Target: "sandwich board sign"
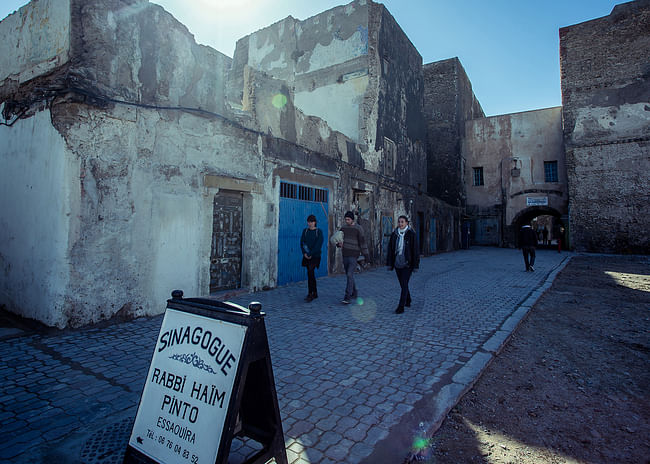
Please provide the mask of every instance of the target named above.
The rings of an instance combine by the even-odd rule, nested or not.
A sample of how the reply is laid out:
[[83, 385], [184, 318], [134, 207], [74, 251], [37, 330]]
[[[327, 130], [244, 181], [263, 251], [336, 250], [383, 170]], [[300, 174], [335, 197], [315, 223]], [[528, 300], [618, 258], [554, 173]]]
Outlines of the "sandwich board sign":
[[248, 437], [261, 444], [261, 449], [244, 463], [264, 463], [272, 459], [281, 464], [287, 461], [263, 315], [260, 303], [251, 303], [249, 310], [234, 304], [199, 298], [183, 299], [181, 290], [172, 292], [173, 297], [168, 303], [150, 365], [123, 463], [161, 463], [214, 464], [227, 463], [232, 440], [236, 437]]

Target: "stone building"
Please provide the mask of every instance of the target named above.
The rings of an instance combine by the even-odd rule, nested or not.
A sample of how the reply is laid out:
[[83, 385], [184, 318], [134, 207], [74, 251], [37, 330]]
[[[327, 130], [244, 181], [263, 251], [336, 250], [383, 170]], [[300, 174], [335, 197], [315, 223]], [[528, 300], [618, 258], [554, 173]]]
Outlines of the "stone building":
[[625, 253], [650, 253], [650, 72], [650, 0], [638, 0], [616, 6], [608, 16], [560, 29], [560, 54], [564, 133], [569, 190], [570, 230], [573, 245], [579, 250]]
[[462, 151], [466, 166], [464, 173], [467, 190], [467, 214], [473, 218], [472, 243], [486, 245], [513, 246], [517, 245], [517, 231], [538, 216], [551, 216], [556, 219], [555, 224], [564, 224], [567, 220], [567, 186], [564, 149], [562, 134], [561, 107], [552, 108], [470, 120], [465, 123]]
[[[15, 313], [58, 327], [83, 325], [118, 315], [129, 317], [162, 312], [172, 289], [181, 287], [189, 296], [242, 287], [254, 291], [301, 279], [297, 242], [307, 214], [314, 213], [327, 234], [340, 225], [345, 210], [353, 209], [368, 232], [373, 262], [382, 262], [386, 238], [398, 214], [412, 215], [425, 253], [456, 248], [462, 211], [426, 194], [421, 57], [382, 4], [359, 0], [301, 22], [290, 18], [240, 40], [233, 60], [209, 47], [197, 45], [189, 31], [160, 7], [143, 0], [38, 0], [0, 22], [0, 140], [0, 190], [0, 262], [4, 276], [0, 285], [0, 303]], [[336, 272], [338, 259], [335, 248], [329, 247], [321, 273]], [[295, 42], [282, 34], [293, 29]]]
[[425, 93], [424, 102], [424, 111], [427, 128], [427, 158], [428, 168], [427, 191], [431, 194], [452, 205], [465, 206], [466, 202], [465, 160], [461, 152], [465, 121], [485, 117], [485, 114], [472, 89], [471, 83], [459, 59], [456, 57], [449, 59], [427, 64], [423, 68]]

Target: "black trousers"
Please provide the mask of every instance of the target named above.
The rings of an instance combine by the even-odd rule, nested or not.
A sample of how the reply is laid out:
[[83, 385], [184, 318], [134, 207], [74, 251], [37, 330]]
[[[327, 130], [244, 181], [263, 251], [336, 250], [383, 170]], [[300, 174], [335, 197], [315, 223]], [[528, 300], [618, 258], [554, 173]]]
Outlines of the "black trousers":
[[409, 303], [411, 300], [410, 292], [408, 286], [410, 278], [412, 273], [412, 269], [408, 267], [404, 268], [395, 268], [398, 280], [400, 284], [401, 290], [399, 305], [402, 309], [408, 301]]
[[308, 260], [303, 257], [303, 266], [307, 268], [308, 286], [308, 293], [311, 295], [317, 295], [317, 290], [315, 274], [315, 269], [319, 267], [320, 263], [320, 257], [314, 257]]
[[522, 247], [522, 251], [526, 268], [526, 270], [529, 270], [531, 266], [534, 266], [535, 260], [535, 247], [529, 247], [525, 246], [527, 247]]

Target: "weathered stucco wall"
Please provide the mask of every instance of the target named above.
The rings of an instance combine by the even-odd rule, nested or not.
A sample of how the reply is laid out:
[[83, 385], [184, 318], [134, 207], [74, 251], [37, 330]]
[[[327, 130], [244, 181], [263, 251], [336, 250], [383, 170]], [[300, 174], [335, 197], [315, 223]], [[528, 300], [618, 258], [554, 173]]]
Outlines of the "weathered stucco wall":
[[68, 61], [70, 48], [70, 0], [41, 0], [37, 2], [32, 2], [6, 18], [0, 24], [0, 81], [5, 89], [13, 88], [37, 76], [50, 72]]
[[[263, 184], [264, 167], [256, 136], [214, 118], [209, 119], [183, 112], [164, 112], [120, 106], [108, 111], [76, 105], [63, 105], [56, 112], [55, 124], [65, 136], [67, 144], [80, 160], [80, 199], [79, 214], [83, 236], [70, 245], [72, 266], [75, 274], [69, 293], [69, 303], [80, 320], [71, 323], [85, 323], [96, 318], [103, 319], [122, 309], [131, 314], [143, 312], [151, 314], [163, 311], [159, 306], [174, 288], [182, 288], [188, 295], [209, 294], [209, 262], [212, 233], [212, 201], [216, 190], [203, 186], [205, 174], [248, 180], [252, 183]], [[246, 259], [252, 269], [271, 269], [269, 241], [248, 241], [246, 245]], [[265, 210], [266, 200], [263, 193], [251, 192], [251, 218], [263, 218], [264, 214], [254, 214], [256, 209]], [[246, 279], [251, 286], [259, 288], [268, 284], [269, 274], [255, 273]], [[260, 235], [264, 228], [252, 220], [249, 227]]]
[[[160, 8], [143, 0], [70, 0], [70, 60], [19, 86], [6, 80], [0, 83], [4, 122], [0, 135], [11, 142], [0, 148], [4, 180], [2, 221], [7, 223], [7, 240], [17, 240], [17, 250], [0, 247], [2, 267], [9, 283], [2, 288], [2, 303], [17, 313], [58, 327], [83, 325], [119, 315], [126, 317], [161, 313], [172, 289], [182, 288], [188, 296], [209, 294], [214, 200], [221, 191], [241, 194], [243, 220], [241, 286], [252, 290], [277, 286], [280, 180], [289, 179], [326, 187], [330, 193], [328, 224], [330, 231], [341, 225], [344, 211], [355, 210], [368, 234], [373, 262], [379, 264], [384, 253], [382, 215], [408, 214], [423, 236], [423, 251], [432, 252], [456, 248], [461, 211], [422, 194], [426, 166], [423, 146], [421, 57], [383, 6], [360, 0], [297, 24], [297, 41], [306, 53], [294, 56], [293, 81], [242, 64], [241, 108], [234, 111], [224, 102], [227, 59], [214, 50], [196, 45], [189, 31]], [[322, 104], [329, 85], [356, 90], [354, 103], [361, 141], [331, 127], [328, 121], [299, 109], [295, 98], [302, 92]], [[268, 40], [263, 45], [275, 70], [278, 61], [283, 45]], [[399, 144], [391, 169], [387, 170], [384, 136]], [[337, 270], [336, 250], [329, 249], [330, 270]], [[268, 30], [281, 36], [293, 21], [288, 19], [280, 29]], [[350, 93], [342, 91], [336, 95], [349, 104]], [[317, 83], [295, 92], [309, 78]], [[48, 178], [37, 184], [30, 178], [32, 174]], [[55, 205], [55, 211], [43, 208], [45, 200]], [[46, 255], [36, 255], [41, 246], [48, 248]], [[255, 58], [264, 63], [264, 52]]]
[[328, 122], [331, 128], [358, 142], [363, 136], [361, 129], [362, 122], [360, 109], [368, 84], [368, 3], [364, 0], [358, 0], [347, 5], [334, 8], [303, 21], [290, 17], [238, 40], [234, 55], [228, 88], [228, 98], [233, 107], [239, 108], [243, 105], [244, 73], [245, 65], [287, 82], [288, 97], [294, 102], [295, 107], [307, 116], [315, 116]]
[[0, 210], [0, 285], [1, 303], [6, 304], [9, 309], [50, 325], [61, 325], [65, 323], [64, 309], [71, 268], [68, 253], [69, 236], [79, 235], [75, 205], [75, 193], [79, 185], [79, 161], [70, 153], [63, 138], [51, 125], [49, 111], [40, 111], [32, 118], [16, 122], [12, 127], [0, 126]]
[[89, 92], [91, 97], [96, 93], [106, 97], [161, 106], [178, 106], [203, 110], [225, 114], [224, 94], [226, 77], [232, 59], [211, 48], [196, 44], [192, 35], [185, 27], [161, 7], [144, 0], [72, 0], [72, 19], [71, 42], [75, 60], [67, 78], [78, 86]]
[[650, 69], [648, 59], [650, 55], [650, 0], [641, 0], [616, 6], [609, 16], [560, 29], [560, 60], [561, 66], [564, 124], [570, 205], [570, 230], [573, 244], [580, 250], [612, 252], [650, 253], [650, 135]]
[[[527, 199], [547, 199], [546, 210], [552, 210], [563, 216], [567, 213], [568, 195], [562, 128], [562, 115], [560, 107], [546, 109], [471, 120], [465, 123], [465, 133], [462, 149], [463, 156], [466, 160], [465, 178], [468, 210], [477, 215], [487, 214], [498, 215], [505, 234], [507, 227], [516, 227], [515, 219], [523, 213], [531, 209]], [[558, 182], [545, 182], [544, 161], [557, 161]], [[484, 185], [474, 186], [474, 168], [483, 168]]]

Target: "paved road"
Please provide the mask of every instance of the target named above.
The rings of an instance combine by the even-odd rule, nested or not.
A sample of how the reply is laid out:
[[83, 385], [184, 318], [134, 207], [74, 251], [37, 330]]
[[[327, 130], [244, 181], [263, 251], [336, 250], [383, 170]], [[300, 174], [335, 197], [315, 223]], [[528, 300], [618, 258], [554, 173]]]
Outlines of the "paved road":
[[[534, 273], [525, 273], [521, 253], [514, 249], [476, 248], [424, 258], [411, 280], [412, 306], [400, 315], [394, 313], [400, 288], [394, 273], [381, 268], [356, 275], [361, 299], [349, 307], [340, 303], [346, 281], [342, 274], [318, 279], [319, 299], [305, 304], [306, 282], [260, 293], [240, 295], [230, 301], [246, 306], [255, 299], [263, 304], [289, 463], [400, 463], [441, 420], [464, 392], [468, 390], [529, 309], [568, 262], [569, 253], [539, 249]], [[0, 328], [0, 376], [3, 386], [0, 404], [0, 461], [19, 463], [121, 463], [162, 319], [158, 316], [97, 328], [39, 333], [13, 328]], [[250, 448], [247, 443], [234, 443], [230, 462], [242, 462]]]

